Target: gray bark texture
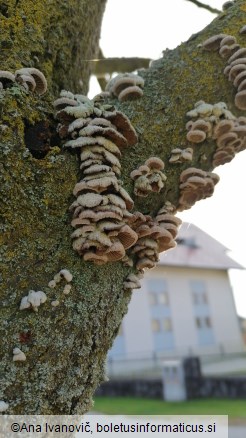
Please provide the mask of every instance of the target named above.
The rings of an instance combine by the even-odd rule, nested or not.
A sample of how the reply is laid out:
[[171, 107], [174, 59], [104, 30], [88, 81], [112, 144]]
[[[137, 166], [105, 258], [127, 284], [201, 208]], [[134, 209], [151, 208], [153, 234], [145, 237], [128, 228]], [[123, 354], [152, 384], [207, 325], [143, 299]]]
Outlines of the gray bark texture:
[[[84, 261], [71, 247], [71, 216], [68, 208], [74, 200], [72, 193], [74, 186], [80, 177], [78, 156], [63, 148], [56, 132], [56, 123], [53, 116], [52, 103], [62, 89], [86, 94], [90, 69], [85, 60], [97, 58], [101, 21], [105, 5], [105, 0], [50, 0], [22, 1], [6, 0], [0, 4], [0, 49], [1, 69], [13, 72], [22, 67], [35, 67], [43, 72], [48, 82], [48, 92], [42, 96], [26, 92], [22, 86], [16, 85], [0, 91], [0, 199], [1, 207], [0, 218], [1, 236], [0, 261], [1, 265], [0, 290], [1, 307], [0, 356], [0, 373], [1, 377], [0, 398], [10, 405], [7, 414], [83, 414], [91, 408], [93, 392], [104, 379], [104, 367], [106, 355], [117, 333], [131, 297], [131, 292], [124, 290], [123, 283], [128, 274], [136, 272], [135, 267], [128, 267], [119, 262], [98, 266]], [[111, 97], [108, 102], [127, 115], [138, 134], [138, 143], [122, 152], [121, 162], [123, 186], [135, 200], [134, 210], [154, 216], [167, 200], [177, 207], [180, 193], [179, 186], [180, 173], [191, 164], [169, 164], [171, 149], [187, 147], [186, 114], [199, 99], [213, 104], [223, 100], [235, 115], [244, 115], [234, 105], [235, 89], [223, 73], [226, 61], [215, 52], [208, 52], [197, 46], [209, 37], [220, 33], [234, 35], [241, 46], [245, 45], [245, 35], [238, 33], [245, 21], [246, 1], [238, 0], [234, 5], [216, 18], [207, 28], [173, 51], [165, 51], [162, 58], [140, 73], [145, 78], [144, 95], [140, 100], [121, 102]], [[134, 198], [131, 172], [151, 156], [158, 156], [165, 162], [166, 186], [160, 193], [154, 193], [145, 198]], [[194, 148], [192, 166], [212, 172], [212, 157], [217, 145], [211, 141]], [[44, 291], [48, 300], [35, 312], [29, 309], [19, 311], [20, 302], [29, 290]], [[73, 275], [71, 293], [66, 296], [62, 295], [63, 283], [52, 290], [47, 283], [62, 269], [68, 269]], [[13, 362], [13, 348], [19, 348], [26, 354], [26, 361]], [[57, 300], [61, 303], [58, 307], [51, 306], [51, 302]]]

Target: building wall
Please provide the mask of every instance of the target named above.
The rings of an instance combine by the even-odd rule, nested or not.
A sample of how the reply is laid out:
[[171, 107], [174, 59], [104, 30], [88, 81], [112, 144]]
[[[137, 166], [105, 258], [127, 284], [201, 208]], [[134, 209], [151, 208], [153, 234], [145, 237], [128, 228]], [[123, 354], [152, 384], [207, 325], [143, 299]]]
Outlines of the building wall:
[[168, 267], [159, 266], [148, 272], [145, 276], [141, 290], [134, 291], [132, 300], [129, 306], [129, 311], [122, 323], [122, 334], [113, 347], [108, 356], [122, 358], [153, 357], [153, 354], [159, 355], [164, 354], [168, 356], [218, 352], [226, 352], [241, 351], [243, 347], [242, 337], [228, 276], [227, 271]]

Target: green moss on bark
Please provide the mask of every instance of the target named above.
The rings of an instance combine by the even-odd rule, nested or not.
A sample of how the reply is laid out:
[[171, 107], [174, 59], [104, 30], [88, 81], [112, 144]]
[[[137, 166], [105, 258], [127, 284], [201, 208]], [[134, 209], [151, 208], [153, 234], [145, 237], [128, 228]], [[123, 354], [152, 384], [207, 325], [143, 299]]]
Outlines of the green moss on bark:
[[7, 0], [3, 3], [6, 5], [4, 14], [0, 14], [0, 59], [1, 69], [13, 71], [21, 67], [35, 67], [43, 71], [48, 80], [50, 90], [57, 94], [62, 88], [71, 89], [75, 92], [87, 92], [90, 69], [88, 60], [93, 59], [97, 56], [102, 15], [104, 10], [106, 1], [89, 0], [50, 0], [38, 0], [34, 2], [30, 0], [21, 1]]

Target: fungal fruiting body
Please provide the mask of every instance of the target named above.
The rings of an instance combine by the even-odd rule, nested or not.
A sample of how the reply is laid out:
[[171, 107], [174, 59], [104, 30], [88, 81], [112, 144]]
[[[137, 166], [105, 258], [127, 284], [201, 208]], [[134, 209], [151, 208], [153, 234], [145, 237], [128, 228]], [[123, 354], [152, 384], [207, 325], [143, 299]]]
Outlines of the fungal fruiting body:
[[52, 308], [53, 307], [56, 307], [60, 305], [60, 304], [59, 300], [53, 300], [51, 303]]
[[[51, 280], [48, 284], [49, 287], [53, 289], [54, 288], [64, 279], [65, 280], [67, 284], [63, 287], [62, 293], [67, 296], [70, 292], [72, 287], [71, 283], [73, 278], [73, 276], [69, 270], [67, 269], [62, 269], [57, 273], [55, 274], [53, 280]], [[60, 303], [58, 299], [51, 301], [51, 306], [54, 307], [60, 306], [59, 305]]]
[[[227, 65], [224, 70], [224, 73], [237, 89], [237, 92], [235, 98], [235, 106], [242, 110], [246, 110], [246, 48], [240, 46], [237, 42], [235, 37], [230, 35], [223, 34], [219, 34], [212, 37], [207, 40], [203, 43], [203, 47], [207, 50], [219, 50], [220, 56], [227, 59]], [[241, 33], [245, 33], [245, 26], [241, 29]]]
[[40, 95], [44, 94], [47, 90], [47, 82], [45, 77], [43, 73], [39, 70], [35, 68], [24, 68], [17, 70], [15, 73], [15, 81], [23, 85], [28, 91], [35, 92]]
[[62, 269], [56, 274], [54, 276], [53, 280], [51, 280], [48, 284], [49, 287], [51, 288], [55, 288], [57, 284], [59, 284], [63, 278], [64, 278], [67, 283], [69, 283], [72, 281], [73, 277], [73, 276], [69, 270], [67, 269]]
[[64, 147], [78, 150], [80, 155], [82, 178], [75, 186], [73, 193], [76, 198], [69, 210], [74, 213], [71, 224], [75, 229], [72, 235], [74, 249], [87, 261], [92, 261], [97, 264], [103, 264], [107, 262], [121, 260], [125, 255], [125, 251], [137, 241], [137, 234], [128, 226], [129, 219], [132, 215], [129, 211], [134, 206], [131, 198], [123, 188], [119, 177], [121, 173], [121, 166], [120, 161], [121, 149], [137, 143], [137, 135], [128, 118], [119, 111], [112, 110], [98, 102], [94, 102], [86, 97], [63, 91], [54, 104], [58, 111], [56, 116], [61, 122], [58, 127], [58, 131], [62, 138], [70, 138], [65, 143]]
[[[226, 105], [224, 102], [220, 102], [213, 105], [205, 103], [204, 101], [200, 101], [195, 104], [194, 109], [185, 114], [192, 119], [185, 125], [188, 130], [187, 138], [188, 140], [188, 134], [193, 131], [193, 127], [197, 128], [197, 126], [202, 133], [202, 127], [204, 127], [205, 139], [215, 140], [217, 148], [213, 156], [213, 168], [231, 161], [234, 158], [235, 154], [246, 149], [246, 117], [236, 117], [228, 110]], [[194, 132], [198, 131], [194, 128]]]
[[41, 71], [35, 68], [22, 68], [18, 70], [14, 74], [8, 71], [0, 71], [0, 89], [4, 89], [15, 83], [21, 84], [27, 91], [34, 92], [38, 94], [44, 94], [47, 90], [47, 82], [45, 77]]
[[180, 195], [178, 209], [180, 211], [191, 208], [196, 202], [202, 199], [212, 196], [214, 190], [214, 186], [219, 182], [219, 176], [214, 173], [204, 171], [200, 169], [192, 168], [188, 168], [181, 173], [180, 178]]
[[24, 352], [23, 352], [18, 348], [14, 348], [13, 351], [13, 361], [26, 361], [26, 356]]
[[9, 408], [9, 404], [4, 401], [5, 400], [0, 400], [0, 412], [4, 412]]
[[8, 71], [0, 70], [0, 89], [4, 89], [8, 87], [8, 86], [13, 84], [15, 80], [15, 75]]
[[189, 147], [184, 149], [176, 148], [171, 151], [171, 156], [169, 160], [169, 163], [176, 163], [174, 164], [180, 163], [192, 161], [193, 155], [193, 149]]
[[32, 290], [30, 290], [28, 294], [28, 296], [23, 297], [21, 301], [20, 308], [20, 310], [25, 310], [23, 309], [31, 308], [36, 312], [38, 311], [38, 307], [42, 304], [46, 302], [47, 298], [46, 294], [42, 291], [38, 291], [36, 292]]
[[136, 273], [138, 274], [129, 274], [125, 280], [123, 284], [124, 289], [128, 289], [132, 290], [133, 289], [137, 289], [141, 288], [141, 284], [140, 281], [143, 277], [143, 274], [140, 272]]
[[187, 136], [186, 136], [188, 141], [192, 143], [200, 143], [204, 141], [211, 134], [212, 126], [210, 121], [205, 121], [204, 119], [200, 118], [195, 121], [190, 121], [186, 124], [186, 128], [188, 131]]
[[53, 288], [55, 288], [57, 284], [55, 280], [51, 280], [48, 284], [48, 287]]
[[71, 289], [72, 286], [70, 284], [66, 284], [63, 290], [63, 294], [66, 295], [68, 295], [70, 293]]
[[[137, 211], [134, 215], [133, 221], [131, 225], [138, 235], [138, 239], [135, 245], [131, 249], [131, 253], [135, 254], [137, 259], [136, 268], [140, 271], [153, 268], [159, 260], [159, 253], [175, 247], [175, 241], [176, 233], [174, 233], [173, 224], [170, 227], [170, 222], [162, 220], [162, 212], [159, 212], [155, 219], [152, 218]], [[180, 223], [180, 220], [171, 216], [174, 218], [173, 222], [177, 227]]]
[[64, 278], [66, 282], [70, 283], [72, 281], [73, 277], [73, 276], [70, 272], [70, 271], [66, 269], [62, 269], [59, 273], [61, 277], [63, 277]]
[[156, 221], [157, 221], [160, 227], [166, 230], [172, 235], [172, 239], [174, 239], [170, 241], [170, 248], [176, 246], [176, 244], [175, 240], [177, 236], [178, 232], [178, 230], [182, 222], [179, 218], [173, 215], [174, 214], [167, 213], [165, 207], [161, 209], [160, 209], [156, 217]]
[[119, 101], [123, 101], [135, 99], [140, 97], [143, 95], [144, 79], [140, 76], [136, 74], [132, 73], [125, 73], [118, 75], [112, 79], [107, 83], [105, 91], [117, 97], [118, 97]]
[[144, 197], [148, 196], [149, 193], [154, 192], [160, 192], [164, 186], [164, 184], [167, 178], [165, 174], [161, 171], [164, 169], [164, 162], [159, 158], [155, 157], [151, 157], [143, 164], [137, 169], [132, 171], [130, 175], [134, 182], [134, 191], [135, 195]]

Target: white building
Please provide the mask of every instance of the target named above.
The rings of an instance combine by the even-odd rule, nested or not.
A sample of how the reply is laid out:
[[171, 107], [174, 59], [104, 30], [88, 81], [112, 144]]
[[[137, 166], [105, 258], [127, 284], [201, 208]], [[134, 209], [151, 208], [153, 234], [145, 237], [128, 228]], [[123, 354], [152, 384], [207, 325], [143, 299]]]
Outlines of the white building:
[[135, 368], [151, 360], [166, 357], [183, 357], [189, 355], [198, 355], [216, 353], [230, 353], [241, 352], [245, 350], [228, 274], [228, 269], [242, 269], [242, 266], [227, 256], [225, 247], [196, 226], [184, 223], [180, 229], [176, 248], [162, 254], [158, 266], [145, 274], [141, 289], [133, 292], [133, 296], [129, 306], [129, 310], [123, 321], [121, 329], [108, 356], [109, 366], [120, 362], [129, 365], [135, 363]]

